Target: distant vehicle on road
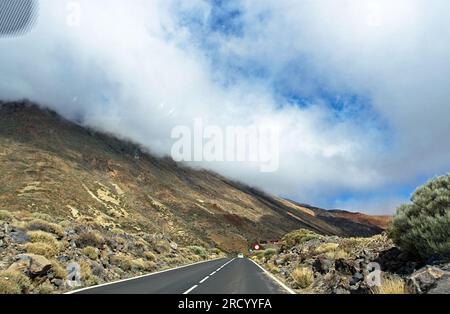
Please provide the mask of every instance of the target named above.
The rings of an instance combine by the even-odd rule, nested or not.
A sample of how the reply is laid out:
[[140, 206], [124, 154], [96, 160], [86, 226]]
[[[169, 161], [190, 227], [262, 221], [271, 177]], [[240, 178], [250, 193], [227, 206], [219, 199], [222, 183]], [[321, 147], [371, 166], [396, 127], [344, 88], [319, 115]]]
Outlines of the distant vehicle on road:
[[244, 254], [242, 253], [240, 253], [236, 256], [239, 258], [244, 258]]

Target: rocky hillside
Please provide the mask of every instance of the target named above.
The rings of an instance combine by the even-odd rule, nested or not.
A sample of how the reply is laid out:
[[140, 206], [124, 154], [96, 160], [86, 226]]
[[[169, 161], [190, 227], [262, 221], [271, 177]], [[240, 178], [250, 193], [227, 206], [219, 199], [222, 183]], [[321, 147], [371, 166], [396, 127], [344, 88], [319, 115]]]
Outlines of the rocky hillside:
[[[325, 236], [304, 229], [292, 232], [283, 237], [282, 243], [260, 251], [255, 251], [251, 258], [270, 271], [299, 293], [308, 294], [365, 294], [369, 293], [384, 294], [397, 294], [450, 293], [450, 265], [449, 260], [435, 260], [431, 263], [411, 259], [393, 244], [384, 233], [368, 238]], [[374, 270], [381, 271], [378, 283], [375, 275]]]
[[84, 285], [121, 278], [135, 274], [216, 256], [226, 252], [246, 251], [252, 242], [279, 238], [289, 231], [305, 228], [324, 235], [367, 236], [380, 233], [384, 227], [376, 223], [377, 219], [361, 214], [340, 214], [278, 198], [208, 171], [194, 170], [176, 163], [168, 158], [156, 158], [137, 145], [110, 135], [100, 133], [64, 119], [53, 112], [27, 102], [0, 103], [0, 270], [5, 270], [7, 274], [0, 274], [0, 284], [11, 277], [24, 282], [18, 274], [25, 273], [33, 282], [25, 288], [16, 284], [12, 289], [31, 292], [59, 289], [68, 263], [74, 261], [80, 262]]

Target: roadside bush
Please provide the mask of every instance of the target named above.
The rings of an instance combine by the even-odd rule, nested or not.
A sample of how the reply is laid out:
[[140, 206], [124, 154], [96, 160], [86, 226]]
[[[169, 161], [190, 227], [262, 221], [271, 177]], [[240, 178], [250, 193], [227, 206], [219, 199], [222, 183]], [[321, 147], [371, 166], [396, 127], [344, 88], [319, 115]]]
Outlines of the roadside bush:
[[426, 260], [435, 257], [445, 257], [449, 258], [450, 248], [450, 175], [445, 175], [437, 178], [430, 181], [415, 191], [411, 199], [412, 203], [407, 205], [402, 205], [399, 207], [391, 225], [388, 231], [388, 235], [399, 248], [412, 256]]
[[39, 219], [35, 219], [30, 222], [29, 222], [27, 226], [27, 230], [33, 231], [35, 230], [39, 230], [55, 234], [59, 237], [63, 237], [64, 235], [64, 229], [60, 226], [57, 224], [45, 221], [46, 220]]
[[194, 254], [204, 259], [206, 259], [208, 256], [206, 249], [200, 246], [188, 246], [188, 249]]
[[292, 279], [293, 279], [298, 286], [303, 289], [308, 288], [313, 283], [314, 279], [314, 274], [312, 270], [306, 267], [299, 267], [294, 270], [291, 274]]
[[253, 253], [253, 257], [255, 257], [257, 259], [262, 259], [264, 256], [265, 251], [263, 250], [257, 250], [259, 251], [254, 251]]
[[272, 273], [275, 274], [281, 273], [280, 272], [280, 268], [277, 266], [273, 264], [270, 263], [266, 265], [267, 270]]
[[151, 271], [155, 269], [156, 268], [156, 264], [154, 262], [150, 261], [146, 261], [141, 258], [137, 259], [131, 256], [123, 254], [117, 254], [111, 257], [110, 256], [110, 260], [111, 264], [115, 265], [121, 268], [122, 270], [127, 271]]
[[270, 258], [277, 253], [277, 250], [273, 248], [269, 248], [263, 251], [265, 252], [263, 254], [266, 259], [269, 259]]
[[287, 234], [282, 238], [283, 244], [289, 248], [308, 241], [314, 239], [320, 238], [320, 235], [309, 230], [305, 229], [300, 229], [291, 232]]

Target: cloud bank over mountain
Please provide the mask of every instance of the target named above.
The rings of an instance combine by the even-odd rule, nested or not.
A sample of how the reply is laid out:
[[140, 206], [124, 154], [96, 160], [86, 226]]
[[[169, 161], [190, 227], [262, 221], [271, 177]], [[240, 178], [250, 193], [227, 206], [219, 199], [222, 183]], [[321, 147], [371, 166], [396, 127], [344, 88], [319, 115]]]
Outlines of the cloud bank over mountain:
[[172, 128], [177, 125], [192, 126], [195, 118], [220, 126], [263, 124], [280, 129], [280, 169], [273, 173], [261, 173], [253, 163], [199, 163], [225, 175], [285, 196], [326, 207], [344, 206], [370, 212], [392, 212], [394, 206], [405, 199], [412, 188], [423, 179], [449, 170], [450, 150], [450, 45], [450, 4], [445, 0], [315, 1], [136, 1], [103, 0], [59, 1], [40, 1], [40, 18], [35, 30], [25, 37], [0, 39], [0, 98], [8, 100], [26, 98], [42, 103], [71, 119], [134, 139], [159, 155], [169, 154], [173, 141], [170, 136]]

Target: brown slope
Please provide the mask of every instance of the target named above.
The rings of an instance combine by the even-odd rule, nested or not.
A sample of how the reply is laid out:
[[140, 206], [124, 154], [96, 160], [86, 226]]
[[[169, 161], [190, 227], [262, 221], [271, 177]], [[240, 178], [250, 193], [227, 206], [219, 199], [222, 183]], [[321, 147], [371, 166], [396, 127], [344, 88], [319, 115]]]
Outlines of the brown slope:
[[307, 228], [323, 234], [350, 235], [366, 235], [378, 232], [377, 228], [364, 228], [345, 218], [338, 218], [347, 223], [335, 224], [333, 219], [321, 212], [316, 215], [300, 210], [298, 204], [273, 197], [256, 189], [229, 180], [209, 171], [195, 170], [178, 164], [167, 158], [156, 158], [133, 143], [91, 130], [63, 119], [53, 111], [42, 109], [27, 102], [0, 103], [0, 207], [16, 211], [28, 210], [48, 213], [69, 220], [91, 220], [106, 228], [119, 227], [129, 231], [166, 232], [180, 243], [189, 244], [216, 245], [227, 251], [243, 250], [253, 241], [278, 238], [289, 231], [300, 228]]

